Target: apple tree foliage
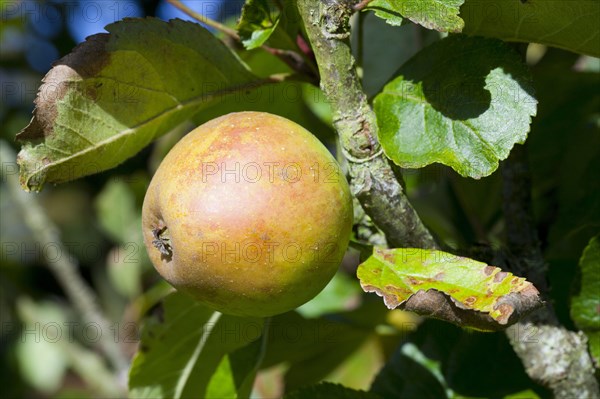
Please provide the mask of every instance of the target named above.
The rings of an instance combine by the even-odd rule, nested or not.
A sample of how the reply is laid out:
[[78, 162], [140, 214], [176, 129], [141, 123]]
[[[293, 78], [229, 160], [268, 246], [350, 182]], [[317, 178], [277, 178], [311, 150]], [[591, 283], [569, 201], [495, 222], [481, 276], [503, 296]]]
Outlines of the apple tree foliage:
[[[367, 229], [376, 237], [382, 233], [359, 212], [352, 246], [361, 263], [355, 274], [342, 269], [322, 293], [297, 311], [265, 319], [236, 318], [206, 309], [181, 294], [169, 294], [156, 311], [149, 311], [129, 376], [129, 395], [136, 398], [241, 398], [267, 391], [278, 377], [285, 385], [280, 391], [290, 398], [336, 398], [545, 397], [549, 392], [529, 379], [503, 335], [484, 331], [502, 330], [515, 321], [514, 313], [527, 302], [532, 310], [541, 304], [536, 287], [520, 275], [503, 271], [498, 257], [485, 255], [492, 248], [502, 254], [502, 184], [498, 168], [516, 146], [527, 142], [531, 168], [535, 220], [549, 268], [548, 277], [560, 321], [587, 334], [596, 368], [600, 365], [600, 246], [596, 233], [600, 224], [600, 134], [598, 60], [600, 54], [599, 3], [594, 1], [376, 0], [364, 3], [351, 19], [351, 44], [362, 84], [377, 118], [378, 138], [386, 157], [403, 173], [408, 195], [425, 224], [445, 249], [385, 248], [363, 238]], [[237, 41], [183, 20], [125, 19], [106, 26], [107, 33], [93, 35], [55, 63], [39, 88], [33, 120], [16, 136], [22, 147], [18, 157], [22, 189], [40, 191], [45, 184], [66, 182], [114, 168], [154, 143], [159, 159], [173, 143], [168, 140], [191, 121], [195, 125], [232, 111], [253, 110], [275, 113], [300, 123], [332, 148], [336, 147], [330, 107], [319, 87], [319, 71], [296, 2], [246, 1], [236, 26]], [[128, 240], [140, 240], [134, 200], [126, 183], [110, 182], [95, 202], [101, 226], [126, 253]], [[463, 316], [449, 320], [462, 328], [435, 320], [435, 312], [424, 313], [426, 320], [394, 309], [411, 300], [428, 301], [427, 293], [435, 293]], [[139, 284], [122, 283], [119, 290], [132, 296], [143, 295]], [[153, 293], [152, 304], [167, 295], [165, 289]], [[486, 317], [486, 324], [474, 321], [473, 315]], [[533, 43], [525, 55], [523, 43]], [[132, 281], [119, 274], [114, 280]]]

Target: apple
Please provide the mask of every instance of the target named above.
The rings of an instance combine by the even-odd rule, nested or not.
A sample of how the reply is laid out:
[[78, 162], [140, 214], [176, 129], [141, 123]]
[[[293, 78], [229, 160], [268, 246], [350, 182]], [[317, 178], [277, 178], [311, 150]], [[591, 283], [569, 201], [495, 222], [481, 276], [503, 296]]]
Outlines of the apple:
[[325, 287], [338, 269], [349, 241], [353, 220], [352, 199], [346, 179], [332, 155], [312, 134], [299, 125], [283, 117], [261, 112], [237, 112], [214, 119], [196, 128], [175, 145], [162, 161], [149, 186], [143, 203], [142, 220], [144, 241], [151, 260], [158, 273], [177, 289], [187, 293], [209, 308], [231, 315], [265, 317], [289, 311], [309, 301]]

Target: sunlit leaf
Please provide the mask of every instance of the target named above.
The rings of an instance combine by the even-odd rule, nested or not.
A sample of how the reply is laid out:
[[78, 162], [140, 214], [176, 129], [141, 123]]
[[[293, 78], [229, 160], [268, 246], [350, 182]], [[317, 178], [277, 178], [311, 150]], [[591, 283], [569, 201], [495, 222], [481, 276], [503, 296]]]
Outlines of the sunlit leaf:
[[386, 20], [386, 22], [392, 25], [400, 25], [404, 17], [429, 29], [433, 29], [446, 32], [460, 32], [464, 25], [463, 20], [458, 16], [459, 12], [459, 7], [463, 4], [465, 0], [423, 0], [419, 1], [409, 0], [373, 0], [365, 9], [374, 11], [376, 15]]
[[249, 50], [257, 48], [264, 44], [274, 31], [278, 25], [279, 21], [279, 15], [275, 15], [267, 0], [247, 0], [242, 9], [242, 13], [237, 28], [239, 34], [242, 40], [244, 47]]
[[256, 49], [264, 44], [274, 48], [297, 51], [298, 49], [295, 39], [298, 31], [300, 18], [297, 11], [295, 1], [289, 1], [276, 3], [265, 0], [247, 0], [242, 9], [242, 13], [237, 28], [244, 47], [248, 50]]
[[294, 311], [273, 317], [270, 321], [265, 356], [261, 367], [267, 368], [284, 362], [289, 365], [284, 377], [286, 390], [294, 390], [304, 385], [316, 383], [324, 379], [348, 359], [365, 341], [371, 332], [370, 330], [357, 327], [341, 320], [331, 320], [323, 318], [315, 319], [305, 319]]
[[267, 0], [248, 0], [242, 9], [242, 15], [237, 27], [238, 32], [246, 49], [251, 50], [263, 45], [272, 34], [279, 23], [279, 15], [275, 15]]
[[257, 370], [261, 351], [244, 347], [258, 340], [262, 332], [263, 320], [256, 318], [239, 318], [225, 315], [205, 308], [183, 294], [177, 293], [166, 298], [164, 305], [164, 314], [145, 327], [139, 349], [130, 371], [129, 382], [130, 398], [179, 398], [186, 397], [221, 398], [225, 395], [234, 398], [244, 398], [249, 396], [253, 378], [253, 373]]
[[408, 168], [418, 168], [436, 162], [450, 166], [462, 175], [477, 178], [489, 175], [497, 169], [499, 161], [505, 159], [515, 143], [524, 143], [530, 128], [531, 117], [536, 114], [536, 101], [532, 94], [529, 71], [514, 50], [500, 41], [456, 35], [437, 42], [419, 52], [400, 69], [397, 77], [387, 84], [373, 102], [380, 129], [379, 137], [386, 155], [398, 165]]

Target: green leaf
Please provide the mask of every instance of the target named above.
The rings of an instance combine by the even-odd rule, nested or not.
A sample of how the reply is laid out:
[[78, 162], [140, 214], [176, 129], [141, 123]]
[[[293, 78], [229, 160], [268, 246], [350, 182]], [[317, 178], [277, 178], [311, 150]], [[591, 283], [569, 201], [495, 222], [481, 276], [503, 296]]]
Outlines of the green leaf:
[[[107, 260], [106, 264], [108, 277], [112, 286], [121, 294], [129, 298], [136, 298], [142, 291], [142, 267], [150, 262], [146, 255], [143, 242], [137, 241], [135, 242], [129, 242], [114, 248], [107, 254]], [[141, 232], [141, 222], [139, 227]]]
[[283, 397], [286, 399], [330, 399], [334, 398], [339, 399], [381, 399], [379, 395], [373, 393], [350, 389], [338, 384], [326, 382], [301, 388]]
[[[522, 364], [509, 343], [506, 332], [478, 332], [458, 327], [440, 320], [428, 319], [406, 338], [414, 347], [403, 344], [402, 353], [426, 368], [445, 386], [449, 397], [454, 399], [481, 398], [500, 398], [507, 394], [537, 386], [527, 375]], [[538, 340], [537, 327], [532, 328], [518, 329], [516, 333], [523, 340]], [[421, 359], [416, 349], [426, 358]], [[401, 369], [395, 374], [403, 374]], [[394, 380], [386, 384], [394, 385]]]
[[[600, 226], [600, 181], [597, 177], [600, 166], [600, 101], [600, 79], [597, 73], [585, 73], [574, 70], [578, 55], [556, 49], [549, 49], [544, 57], [534, 70], [534, 81], [539, 101], [538, 115], [534, 121], [528, 142], [532, 175], [536, 197], [535, 208], [546, 223], [550, 223], [546, 256], [549, 260], [570, 260], [569, 272], [557, 281], [551, 281], [552, 287], [565, 282], [575, 274], [571, 271], [576, 267], [582, 252], [590, 239], [596, 235]], [[568, 286], [563, 289], [552, 290], [553, 294], [564, 293], [565, 297], [556, 306], [567, 303]], [[554, 269], [566, 271], [565, 266]]]
[[118, 245], [108, 253], [106, 265], [109, 279], [116, 290], [127, 297], [133, 298], [141, 293], [141, 280], [142, 266], [150, 264], [145, 251], [141, 229], [141, 218], [135, 202], [135, 196], [129, 185], [121, 178], [116, 178], [108, 181], [104, 188], [96, 198], [95, 205], [100, 225]]
[[435, 399], [447, 397], [445, 385], [440, 369], [439, 363], [425, 357], [413, 343], [406, 343], [401, 346], [395, 351], [390, 360], [379, 373], [373, 383], [371, 391], [380, 395], [386, 398], [396, 398]]
[[300, 18], [295, 1], [289, 1], [277, 3], [278, 12], [277, 13], [273, 3], [266, 0], [247, 0], [242, 10], [242, 14], [238, 23], [237, 29], [243, 45], [248, 50], [256, 49], [265, 44], [273, 48], [300, 52], [296, 42], [296, 38], [300, 29]]
[[237, 54], [250, 69], [254, 74], [260, 77], [267, 78], [272, 75], [278, 75], [291, 74], [294, 70], [280, 58], [262, 48], [258, 48], [253, 51], [247, 51], [244, 49], [240, 49]]
[[378, 327], [378, 333], [371, 334], [365, 342], [322, 380], [341, 384], [349, 388], [361, 390], [368, 390], [377, 374], [385, 364], [386, 351], [387, 347], [383, 340], [394, 341], [398, 339], [399, 335], [392, 328], [386, 330], [386, 326], [382, 325]]
[[[35, 332], [29, 336], [23, 335], [16, 348], [16, 353], [19, 367], [22, 377], [35, 389], [48, 394], [55, 392], [61, 385], [69, 365], [68, 357], [64, 351], [62, 340], [62, 331], [68, 320], [64, 310], [55, 304], [48, 302], [37, 304], [27, 298], [23, 298], [16, 303], [20, 318], [25, 321], [24, 332]], [[39, 334], [43, 330], [44, 334]]]
[[257, 340], [233, 352], [222, 359], [208, 386], [206, 393], [206, 398], [246, 398], [252, 390], [258, 367], [264, 355], [266, 342], [263, 335], [263, 339]]
[[540, 396], [534, 391], [530, 389], [504, 396], [504, 398], [502, 399], [540, 399]]
[[591, 352], [596, 367], [600, 368], [600, 259], [600, 235], [596, 235], [589, 243], [582, 254], [579, 264], [581, 272], [581, 290], [572, 298], [571, 309], [571, 315], [577, 326], [585, 332], [588, 337]]
[[136, 218], [137, 213], [134, 194], [126, 183], [120, 179], [113, 179], [108, 182], [95, 200], [95, 206], [100, 224], [104, 231], [108, 233], [111, 238], [117, 242], [122, 243], [132, 242], [133, 236], [137, 231]]
[[544, 44], [598, 57], [600, 53], [600, 35], [598, 31], [598, 20], [600, 16], [600, 3], [596, 0], [572, 0], [568, 1], [500, 0], [491, 3], [485, 0], [466, 0], [459, 13], [465, 22], [463, 33], [498, 38], [508, 41], [533, 42]]
[[325, 314], [349, 310], [355, 307], [359, 304], [360, 300], [359, 294], [360, 290], [354, 278], [350, 278], [346, 273], [338, 272], [328, 284], [318, 295], [308, 302], [296, 309], [296, 311], [306, 318], [313, 318], [321, 316]]
[[143, 332], [140, 348], [134, 359], [129, 378], [130, 398], [172, 398], [193, 397], [220, 398], [225, 397], [240, 398], [249, 397], [254, 373], [258, 367], [261, 349], [257, 351], [256, 347], [244, 348], [259, 339], [263, 328], [263, 320], [256, 318], [240, 318], [224, 315], [203, 307], [183, 294], [176, 293], [166, 298], [164, 305], [164, 313], [158, 321], [146, 326]]
[[239, 88], [259, 84], [259, 79], [250, 73], [234, 54], [200, 25], [179, 20], [164, 22], [157, 19], [126, 19], [106, 27], [108, 34], [98, 34], [90, 37], [57, 63], [45, 77], [39, 91], [32, 121], [17, 137], [23, 144], [19, 157], [21, 184], [26, 189], [40, 190], [45, 181], [57, 183], [71, 180], [111, 168], [134, 155], [153, 140], [201, 110], [216, 97]]
[[249, 50], [262, 46], [275, 30], [279, 22], [279, 15], [275, 16], [269, 6], [269, 2], [265, 0], [247, 0], [242, 9], [242, 13], [238, 24], [237, 29], [239, 35], [245, 48]]
[[214, 102], [201, 113], [194, 117], [194, 123], [200, 124], [219, 116], [232, 112], [245, 111], [259, 111], [273, 113], [289, 119], [303, 126], [324, 142], [332, 141], [335, 137], [331, 127], [322, 122], [312, 111], [307, 104], [312, 102], [322, 106], [328, 106], [322, 93], [319, 89], [311, 89], [311, 84], [291, 81], [272, 83], [223, 96]]
[[374, 107], [378, 120], [380, 141], [387, 156], [400, 166], [408, 168], [418, 168], [436, 162], [450, 166], [462, 175], [477, 178], [489, 175], [497, 169], [499, 161], [505, 159], [515, 143], [523, 143], [526, 139], [532, 116], [536, 114], [536, 101], [532, 95], [529, 72], [517, 53], [507, 45], [497, 40], [474, 38], [456, 35], [437, 42], [421, 51], [400, 69], [397, 77], [385, 86], [383, 91], [374, 99]]
[[506, 324], [515, 307], [507, 302], [509, 294], [537, 297], [538, 293], [534, 286], [523, 278], [519, 278], [496, 267], [480, 262], [441, 251], [411, 248], [393, 249], [385, 249], [375, 248], [372, 256], [359, 266], [357, 275], [365, 292], [374, 292], [383, 297], [387, 307], [391, 309], [398, 307], [411, 296], [419, 291], [437, 290], [449, 296], [458, 307], [487, 313], [500, 324]]
[[460, 32], [465, 24], [459, 16], [459, 7], [463, 4], [465, 0], [424, 0], [420, 1], [408, 0], [373, 0], [365, 9], [374, 11], [377, 16], [386, 20], [386, 22], [392, 25], [400, 25], [404, 17], [427, 28], [445, 32]]
[[293, 390], [304, 385], [316, 383], [327, 377], [351, 356], [365, 341], [371, 332], [369, 329], [359, 328], [351, 323], [340, 320], [318, 319], [305, 319], [294, 311], [273, 317], [270, 321], [268, 327], [268, 338], [266, 346], [266, 353], [261, 367], [268, 368], [284, 362], [289, 365], [284, 377], [286, 390]]

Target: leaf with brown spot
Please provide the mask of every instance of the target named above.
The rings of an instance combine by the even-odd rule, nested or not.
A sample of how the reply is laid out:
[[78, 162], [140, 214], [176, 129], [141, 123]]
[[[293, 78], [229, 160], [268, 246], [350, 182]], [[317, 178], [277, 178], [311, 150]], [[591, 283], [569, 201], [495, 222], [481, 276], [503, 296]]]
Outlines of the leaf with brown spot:
[[105, 33], [89, 37], [68, 55], [57, 62], [44, 78], [35, 101], [36, 106], [32, 121], [16, 138], [23, 144], [18, 159], [22, 187], [27, 190], [40, 190], [45, 182], [60, 183], [112, 168], [134, 155], [153, 140], [212, 104], [220, 97], [238, 89], [256, 86], [265, 82], [250, 72], [233, 53], [209, 32], [197, 24], [180, 20], [166, 22], [151, 18], [143, 19], [127, 19], [108, 25]]
[[[367, 292], [373, 292], [383, 297], [386, 305], [390, 308], [400, 307], [426, 315], [446, 320], [458, 324], [486, 330], [499, 329], [514, 321], [515, 317], [522, 315], [538, 307], [541, 303], [537, 289], [529, 282], [493, 266], [467, 258], [453, 255], [442, 251], [408, 248], [387, 250], [375, 248], [372, 256], [359, 266], [357, 274], [363, 288]], [[483, 317], [472, 317], [464, 312], [476, 313]], [[448, 302], [444, 296], [450, 297]]]

